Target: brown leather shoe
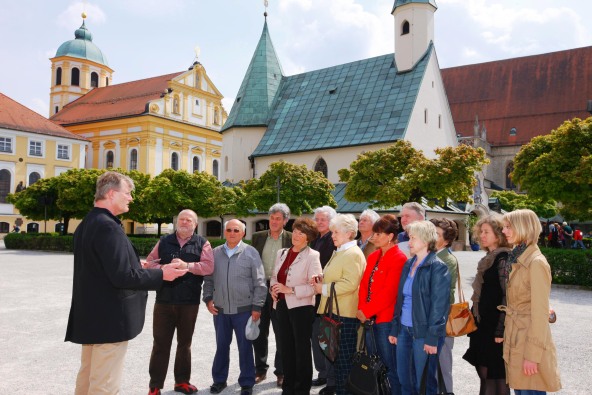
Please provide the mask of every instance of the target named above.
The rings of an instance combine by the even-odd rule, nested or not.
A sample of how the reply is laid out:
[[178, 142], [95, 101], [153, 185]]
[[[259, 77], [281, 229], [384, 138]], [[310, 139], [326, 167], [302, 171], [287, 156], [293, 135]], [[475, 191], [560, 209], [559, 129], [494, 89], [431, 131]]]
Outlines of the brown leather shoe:
[[255, 384], [257, 384], [265, 380], [266, 380], [266, 372], [261, 372], [263, 373], [257, 373], [255, 377]]
[[284, 379], [284, 375], [277, 375], [277, 387], [281, 388], [283, 384]]

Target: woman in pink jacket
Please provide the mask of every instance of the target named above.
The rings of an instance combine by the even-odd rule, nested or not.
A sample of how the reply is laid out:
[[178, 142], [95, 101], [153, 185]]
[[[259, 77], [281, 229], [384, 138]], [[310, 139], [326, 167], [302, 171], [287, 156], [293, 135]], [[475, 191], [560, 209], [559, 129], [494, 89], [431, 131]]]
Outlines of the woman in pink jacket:
[[299, 218], [293, 223], [292, 240], [293, 247], [286, 249], [281, 249], [278, 254], [270, 284], [270, 290], [276, 311], [279, 329], [279, 342], [278, 346], [281, 352], [284, 374], [282, 389], [282, 394], [310, 394], [312, 378], [312, 360], [310, 342], [314, 317], [315, 292], [310, 281], [322, 273], [319, 253], [308, 246], [309, 242], [317, 238], [318, 232], [314, 221], [307, 218]]

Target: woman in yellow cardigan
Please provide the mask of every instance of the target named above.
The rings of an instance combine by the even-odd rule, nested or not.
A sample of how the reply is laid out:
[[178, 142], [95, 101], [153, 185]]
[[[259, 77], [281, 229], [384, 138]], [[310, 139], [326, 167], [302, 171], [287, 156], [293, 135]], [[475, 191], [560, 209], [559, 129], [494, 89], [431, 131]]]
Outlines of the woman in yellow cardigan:
[[507, 306], [500, 308], [506, 311], [504, 338], [503, 356], [506, 368], [506, 378], [509, 386], [515, 390], [516, 395], [532, 395], [558, 391], [561, 387], [559, 372], [557, 366], [556, 351], [549, 325], [549, 302], [551, 283], [550, 267], [546, 259], [537, 246], [538, 237], [542, 230], [540, 222], [536, 214], [532, 210], [522, 209], [505, 214], [503, 231], [509, 243], [514, 246], [509, 255], [509, 261], [511, 268], [506, 291]]
[[[333, 241], [336, 247], [336, 251], [324, 269], [322, 283], [313, 283], [316, 293], [322, 294], [318, 314], [323, 314], [330, 292], [331, 284], [335, 282], [335, 288], [339, 310], [338, 320], [342, 322], [338, 356], [335, 362], [336, 395], [346, 395], [345, 383], [352, 366], [352, 358], [356, 350], [357, 338], [357, 331], [359, 322], [356, 317], [358, 302], [358, 288], [365, 269], [366, 261], [363, 253], [357, 245], [355, 238], [358, 230], [358, 225], [354, 216], [350, 214], [338, 214], [331, 221], [330, 226]], [[336, 307], [333, 305], [333, 312], [336, 313]]]

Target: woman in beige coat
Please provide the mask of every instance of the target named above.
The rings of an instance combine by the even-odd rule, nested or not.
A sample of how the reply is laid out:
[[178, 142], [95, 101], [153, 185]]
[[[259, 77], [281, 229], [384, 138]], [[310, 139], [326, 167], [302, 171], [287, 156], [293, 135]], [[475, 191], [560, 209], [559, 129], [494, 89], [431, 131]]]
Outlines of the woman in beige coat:
[[556, 356], [556, 349], [552, 339], [549, 323], [549, 302], [551, 282], [550, 266], [536, 244], [542, 230], [539, 219], [532, 210], [522, 209], [504, 214], [504, 233], [509, 243], [515, 247], [508, 256], [511, 267], [507, 289], [507, 306], [500, 308], [506, 311], [503, 355], [506, 368], [506, 378], [510, 388], [515, 389], [516, 395], [543, 394], [547, 391], [554, 392], [561, 389], [561, 385]]

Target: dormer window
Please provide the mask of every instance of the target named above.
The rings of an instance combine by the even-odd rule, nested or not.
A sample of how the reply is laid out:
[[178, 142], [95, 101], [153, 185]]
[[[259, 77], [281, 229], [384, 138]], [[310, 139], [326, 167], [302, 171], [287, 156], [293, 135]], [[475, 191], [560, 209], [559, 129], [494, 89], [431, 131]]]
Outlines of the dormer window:
[[405, 35], [410, 33], [410, 25], [408, 21], [404, 21], [402, 25], [401, 35]]

